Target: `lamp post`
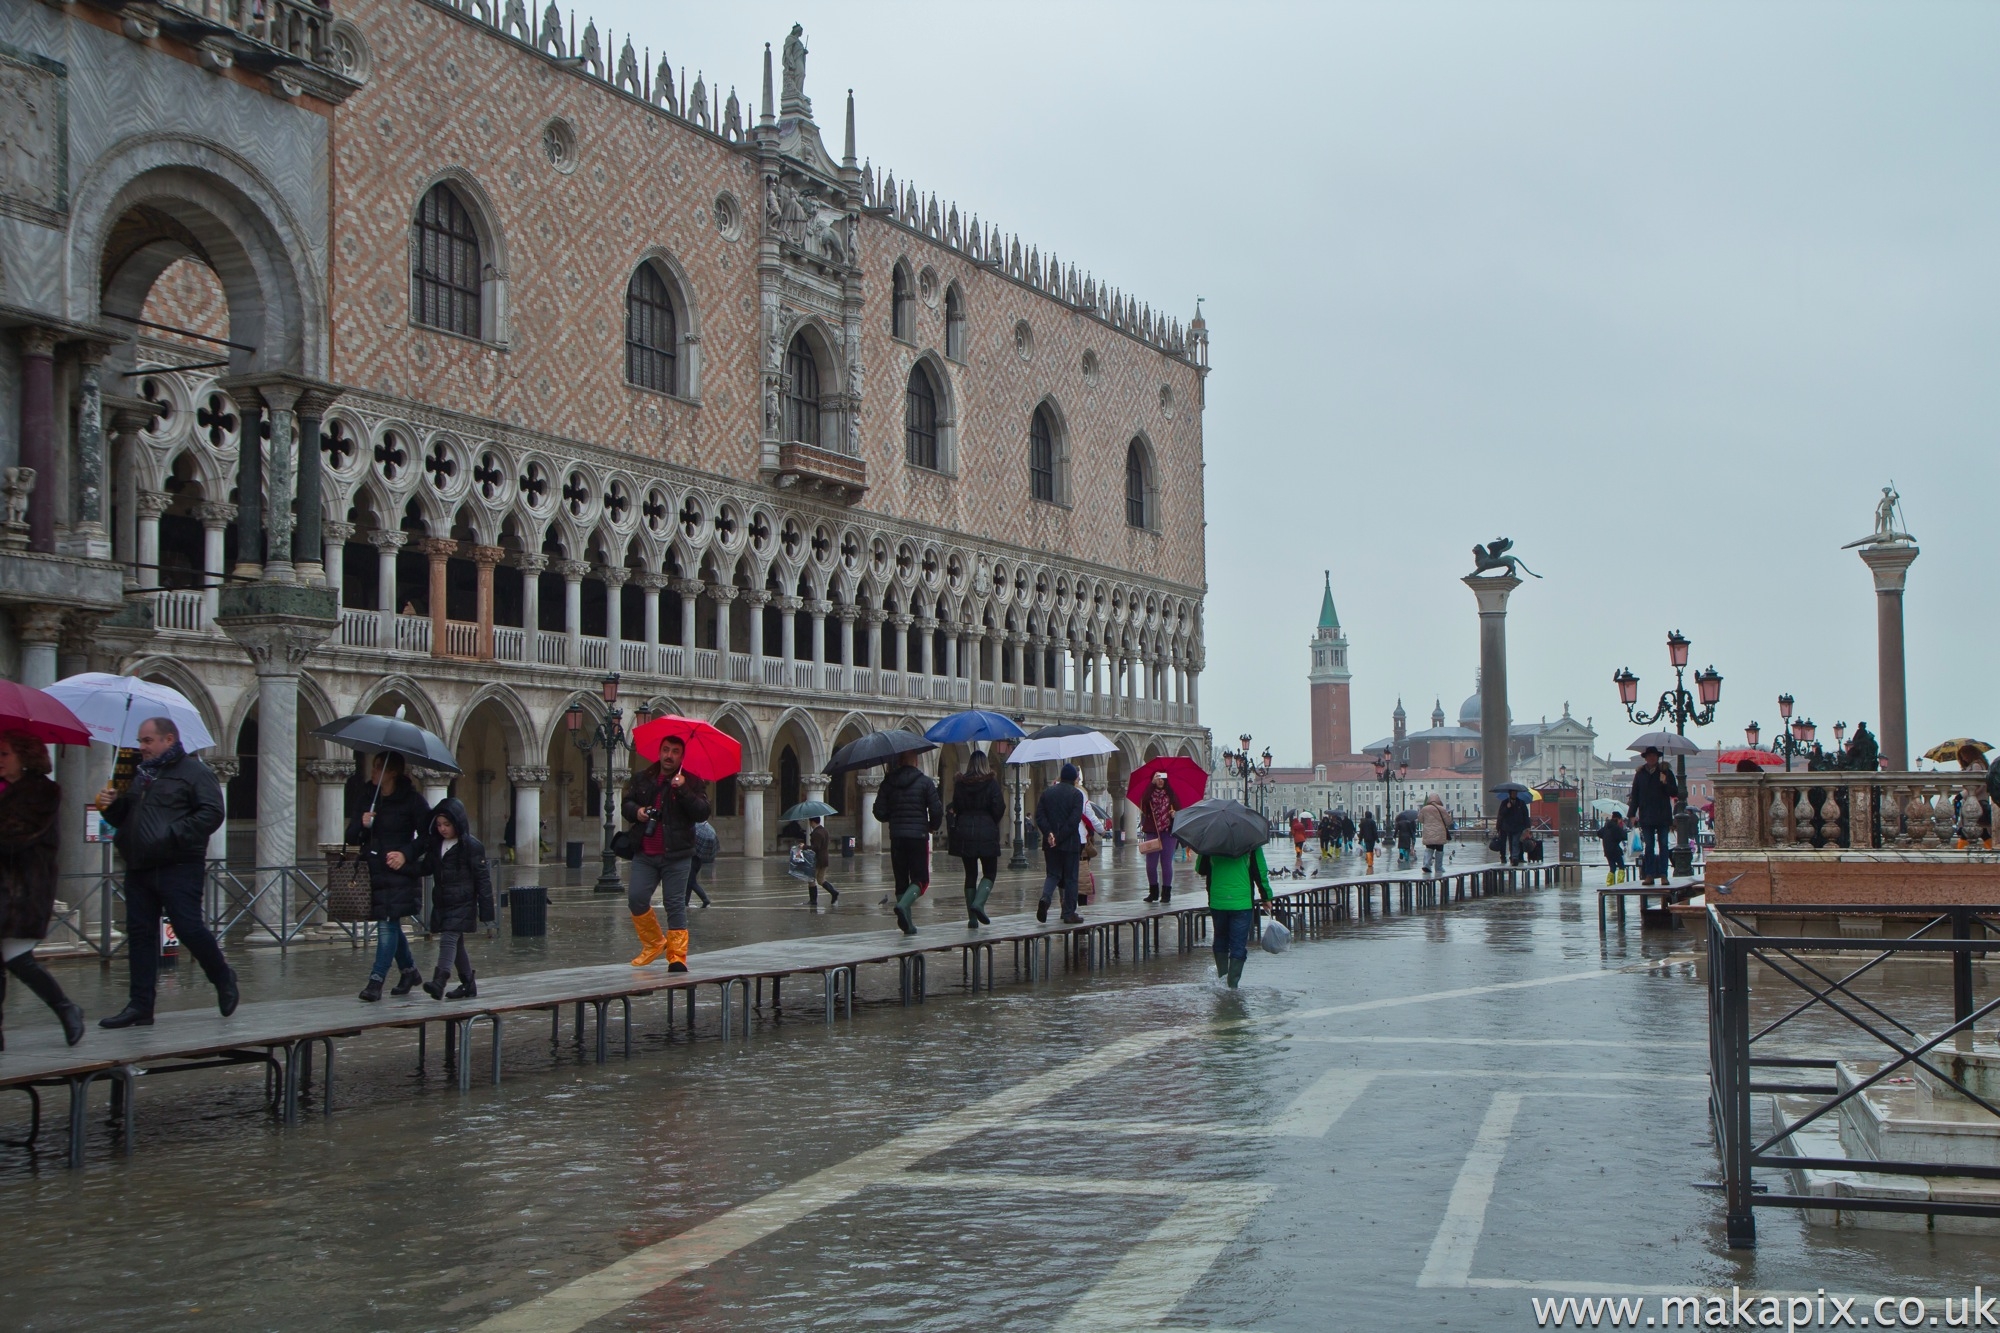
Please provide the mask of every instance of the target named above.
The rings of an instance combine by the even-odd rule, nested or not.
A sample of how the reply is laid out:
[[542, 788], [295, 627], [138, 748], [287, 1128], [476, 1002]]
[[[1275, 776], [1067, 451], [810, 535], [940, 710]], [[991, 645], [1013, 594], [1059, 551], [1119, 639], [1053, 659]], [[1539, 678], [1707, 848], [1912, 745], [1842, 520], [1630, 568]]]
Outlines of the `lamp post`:
[[[1816, 724], [1808, 717], [1794, 717], [1795, 700], [1788, 692], [1778, 697], [1781, 725], [1771, 747], [1772, 752], [1784, 755], [1786, 772], [1792, 771], [1794, 757], [1805, 758], [1809, 769], [1825, 754], [1816, 741]], [[1745, 728], [1746, 738], [1754, 748], [1761, 733], [1758, 724], [1754, 721]], [[1847, 725], [1842, 721], [1835, 726], [1836, 743], [1843, 745]]]
[[1392, 782], [1398, 778], [1407, 778], [1408, 760], [1397, 763], [1392, 763], [1387, 752], [1375, 757], [1374, 761], [1377, 779], [1384, 783], [1384, 823], [1393, 820], [1392, 808], [1394, 804]]
[[1262, 752], [1260, 765], [1258, 756], [1250, 751], [1252, 736], [1245, 732], [1239, 738], [1241, 750], [1223, 750], [1223, 757], [1226, 771], [1233, 776], [1241, 776], [1243, 783], [1243, 805], [1251, 808], [1253, 783], [1257, 786], [1258, 798], [1255, 808], [1261, 813], [1266, 813], [1263, 808], [1263, 792], [1268, 783], [1268, 774], [1272, 764], [1272, 756], [1268, 745]]
[[[612, 843], [615, 831], [613, 774], [616, 750], [629, 742], [622, 724], [622, 711], [617, 702], [620, 677], [614, 671], [601, 680], [601, 697], [605, 707], [604, 714], [593, 727], [587, 728], [580, 700], [572, 700], [566, 713], [565, 722], [572, 741], [583, 755], [588, 772], [592, 753], [602, 748], [605, 758], [604, 780], [601, 795], [603, 822], [601, 874], [593, 885], [594, 892], [607, 893], [624, 892], [624, 885], [618, 874]], [[634, 720], [642, 720], [645, 711], [642, 707]]]
[[[1684, 681], [1692, 642], [1675, 629], [1667, 638], [1670, 662], [1675, 672], [1675, 687], [1663, 693], [1656, 707], [1649, 713], [1637, 708], [1638, 677], [1625, 667], [1613, 675], [1629, 719], [1640, 726], [1673, 719], [1676, 734], [1684, 738], [1687, 725], [1705, 726], [1713, 723], [1723, 677], [1712, 665], [1694, 674], [1700, 701], [1686, 690]], [[1674, 871], [1684, 875], [1692, 872], [1692, 854], [1689, 844], [1693, 834], [1695, 818], [1687, 807], [1687, 785], [1684, 753], [1674, 756], [1678, 793], [1676, 797]]]
[[[1025, 836], [1026, 820], [1023, 786], [1025, 765], [1009, 764], [1014, 773], [1014, 835], [1013, 849], [1008, 868], [1016, 871], [1029, 869], [1029, 863]], [[1025, 728], [1025, 716], [1017, 715], [1013, 720]], [[1013, 743], [1006, 742], [1010, 756]]]

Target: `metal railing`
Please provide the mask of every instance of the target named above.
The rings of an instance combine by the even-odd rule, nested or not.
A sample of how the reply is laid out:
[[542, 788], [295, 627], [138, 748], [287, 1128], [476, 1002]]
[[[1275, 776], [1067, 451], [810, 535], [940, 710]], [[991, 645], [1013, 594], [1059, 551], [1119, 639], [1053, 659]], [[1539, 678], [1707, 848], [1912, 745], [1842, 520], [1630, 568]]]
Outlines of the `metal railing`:
[[[308, 927], [325, 926], [343, 933], [352, 944], [363, 944], [372, 933], [373, 924], [329, 921], [322, 870], [293, 865], [255, 868], [232, 866], [222, 859], [205, 862], [202, 902], [203, 923], [220, 939], [242, 943], [261, 937], [283, 949], [298, 941]], [[58, 891], [65, 908], [54, 915], [48, 940], [51, 944], [80, 943], [107, 961], [125, 952], [125, 871], [111, 867], [91, 874], [61, 876]]]
[[[1794, 1138], [1829, 1117], [1866, 1110], [1857, 1099], [1872, 1088], [1909, 1086], [1914, 1077], [1993, 1116], [1992, 1131], [2000, 1143], [2000, 1106], [1966, 1085], [1966, 1061], [1952, 1057], [1971, 1048], [1974, 1025], [2000, 1010], [2000, 997], [1976, 1001], [1973, 964], [2000, 939], [2000, 907], [1939, 908], [1906, 938], [1761, 933], [1776, 922], [1909, 914], [1911, 906], [1773, 906], [1726, 908], [1710, 904], [1707, 910], [1710, 1113], [1723, 1173], [1729, 1244], [1739, 1249], [1755, 1246], [1754, 1207], [1787, 1207], [1823, 1212], [1873, 1211], [2000, 1218], [2000, 1203], [1941, 1197], [1917, 1183], [1912, 1189], [1925, 1197], [1883, 1197], [1895, 1191], [1810, 1194], [1793, 1189], [1768, 1189], [1752, 1180], [1756, 1170], [1852, 1172], [1895, 1177], [1957, 1177], [2000, 1183], [2000, 1164], [1826, 1156], [1800, 1150]], [[1942, 955], [1950, 961], [1950, 1003], [1884, 987], [1881, 965], [1900, 958], [1921, 960]], [[1828, 1018], [1837, 1037], [1866, 1037], [1861, 1045], [1880, 1065], [1828, 1047]], [[1757, 1125], [1752, 1098], [1770, 1095], [1774, 1114], [1767, 1128]], [[1780, 1035], [1815, 1043], [1816, 1050], [1783, 1049]], [[1765, 974], [1753, 991], [1751, 962]]]

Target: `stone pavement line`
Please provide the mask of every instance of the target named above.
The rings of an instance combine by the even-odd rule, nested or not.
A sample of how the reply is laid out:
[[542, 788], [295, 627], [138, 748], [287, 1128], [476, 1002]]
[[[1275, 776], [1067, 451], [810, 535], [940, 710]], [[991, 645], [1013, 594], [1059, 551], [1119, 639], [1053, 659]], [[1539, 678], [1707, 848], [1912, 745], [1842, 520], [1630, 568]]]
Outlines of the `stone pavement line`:
[[[1257, 1125], [1155, 1121], [1092, 1121], [1091, 1132], [1131, 1136], [1158, 1135], [1194, 1136], [1221, 1133], [1242, 1137], [1324, 1137], [1377, 1076], [1375, 1071], [1334, 1069], [1321, 1076], [1269, 1123]], [[1017, 1122], [1017, 1128], [1024, 1132], [1073, 1130], [1076, 1122], [1057, 1119], [1030, 1119]]]
[[[1175, 1026], [1119, 1039], [1098, 1050], [802, 1179], [730, 1210], [473, 1326], [475, 1333], [572, 1333], [690, 1272], [694, 1272], [821, 1210], [892, 1178], [914, 1164], [984, 1130], [1005, 1127], [1052, 1097], [1189, 1033], [1229, 1032], [1275, 1020], [1245, 1018], [1200, 1026]], [[1543, 978], [1364, 1001], [1278, 1015], [1277, 1022], [1376, 1010], [1626, 974], [1626, 969], [1598, 969]]]
[[1523, 1101], [1522, 1093], [1504, 1091], [1495, 1093], [1450, 1196], [1445, 1214], [1417, 1283], [1418, 1287], [1460, 1287], [1468, 1277], [1508, 1138]]

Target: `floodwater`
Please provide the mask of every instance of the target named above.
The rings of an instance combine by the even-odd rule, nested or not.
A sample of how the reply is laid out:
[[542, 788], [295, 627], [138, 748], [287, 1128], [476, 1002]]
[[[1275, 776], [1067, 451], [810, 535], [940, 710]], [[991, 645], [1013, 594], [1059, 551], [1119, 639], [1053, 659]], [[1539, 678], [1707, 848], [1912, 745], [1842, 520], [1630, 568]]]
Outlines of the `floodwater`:
[[[384, 1330], [1159, 1329], [1536, 1328], [1535, 1298], [1657, 1292], [1679, 1288], [1904, 1296], [1954, 1300], [1996, 1277], [1988, 1238], [1807, 1229], [1794, 1213], [1759, 1212], [1760, 1249], [1728, 1250], [1705, 1111], [1705, 988], [1685, 938], [1632, 930], [1600, 940], [1589, 890], [1548, 890], [1342, 926], [1278, 956], [1253, 953], [1241, 992], [1217, 991], [1205, 950], [1013, 983], [1003, 948], [999, 989], [968, 995], [940, 957], [927, 1004], [900, 1008], [893, 975], [866, 974], [855, 1020], [825, 1027], [816, 996], [725, 1047], [708, 999], [697, 1036], [665, 1032], [664, 1005], [636, 1003], [636, 1053], [599, 1066], [531, 1021], [508, 1027], [506, 1084], [460, 1094], [435, 1057], [419, 1074], [408, 1032], [343, 1042], [337, 1110], [281, 1130], [261, 1107], [261, 1077], [238, 1071], [141, 1082], [137, 1153], [121, 1159], [94, 1122], [87, 1171], [64, 1171], [57, 1150], [0, 1153], [0, 1325], [26, 1331], [143, 1328]], [[714, 908], [694, 911], [696, 950], [763, 938], [890, 927], [874, 863], [849, 867], [841, 907], [814, 916], [777, 865], [723, 867]], [[633, 947], [620, 898], [559, 901], [547, 941], [476, 940], [484, 990], [516, 972], [622, 956]], [[351, 992], [367, 968], [351, 949], [240, 952], [248, 999]], [[927, 933], [964, 932], [943, 866], [919, 921]], [[118, 998], [93, 964], [59, 967], [98, 1015]], [[1130, 865], [1101, 873], [1115, 897], [1144, 891]], [[998, 909], [1020, 910], [1035, 880], [1003, 879]], [[18, 1028], [48, 1017], [16, 990], [8, 1016]], [[195, 968], [173, 1003], [211, 1002]], [[0, 1102], [0, 1135], [16, 1133], [16, 1095]], [[1883, 986], [1936, 991], [1927, 975]]]

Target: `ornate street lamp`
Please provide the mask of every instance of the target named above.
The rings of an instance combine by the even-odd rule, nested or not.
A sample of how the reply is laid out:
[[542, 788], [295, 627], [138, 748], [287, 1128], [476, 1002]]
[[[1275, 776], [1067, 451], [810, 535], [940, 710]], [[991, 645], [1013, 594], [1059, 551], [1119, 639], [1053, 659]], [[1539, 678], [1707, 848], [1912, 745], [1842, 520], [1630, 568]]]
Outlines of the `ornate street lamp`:
[[1272, 765], [1272, 755], [1268, 745], [1262, 752], [1260, 769], [1259, 758], [1250, 751], [1252, 736], [1246, 732], [1239, 737], [1241, 750], [1224, 749], [1223, 756], [1225, 770], [1232, 776], [1241, 776], [1243, 783], [1243, 805], [1251, 807], [1253, 783], [1260, 794], [1255, 808], [1264, 813], [1262, 793], [1269, 781], [1269, 771]]
[[[1012, 855], [1009, 861], [1009, 869], [1018, 871], [1028, 869], [1030, 864], [1027, 851], [1026, 832], [1027, 817], [1024, 805], [1024, 765], [1009, 764], [1014, 774], [1014, 838]], [[1014, 721], [1025, 728], [1025, 715], [1016, 715]], [[1005, 742], [1008, 746], [1007, 754], [1011, 754], [1013, 742]]]
[[[622, 711], [617, 703], [620, 677], [614, 671], [601, 680], [601, 698], [606, 710], [594, 727], [586, 727], [581, 701], [572, 699], [564, 720], [572, 741], [585, 758], [587, 772], [590, 767], [590, 757], [598, 749], [604, 750], [605, 764], [601, 801], [603, 822], [601, 874], [592, 887], [595, 892], [608, 893], [624, 892], [624, 885], [616, 870], [616, 855], [612, 849], [615, 827], [616, 796], [612, 782], [616, 751], [629, 742], [622, 724]], [[647, 711], [642, 706], [634, 720], [643, 721]]]
[[[1772, 751], [1784, 756], [1786, 772], [1792, 771], [1793, 758], [1807, 758], [1809, 768], [1813, 757], [1821, 753], [1815, 742], [1816, 726], [1809, 718], [1794, 717], [1795, 699], [1788, 692], [1777, 697], [1781, 723], [1773, 738]], [[1836, 737], [1844, 736], [1845, 722], [1836, 725]], [[1746, 731], [1746, 736], [1754, 735], [1757, 727], [1754, 722]]]
[[[1675, 673], [1675, 686], [1663, 693], [1656, 707], [1649, 712], [1637, 708], [1639, 678], [1626, 667], [1614, 673], [1614, 681], [1629, 719], [1636, 725], [1650, 725], [1672, 719], [1677, 735], [1684, 737], [1688, 725], [1705, 726], [1713, 723], [1724, 677], [1711, 665], [1695, 675], [1697, 694], [1692, 696], [1685, 688], [1685, 676], [1692, 642], [1676, 629], [1669, 633], [1667, 641], [1670, 663]], [[1674, 870], [1681, 875], [1691, 873], [1692, 852], [1689, 847], [1695, 821], [1687, 806], [1687, 784], [1684, 755], [1674, 756], [1678, 791], [1676, 800]]]
[[1406, 778], [1408, 767], [1407, 759], [1396, 764], [1391, 762], [1387, 751], [1375, 757], [1374, 762], [1377, 779], [1384, 783], [1385, 792], [1384, 821], [1389, 821], [1394, 819], [1394, 806], [1392, 782], [1399, 778]]

